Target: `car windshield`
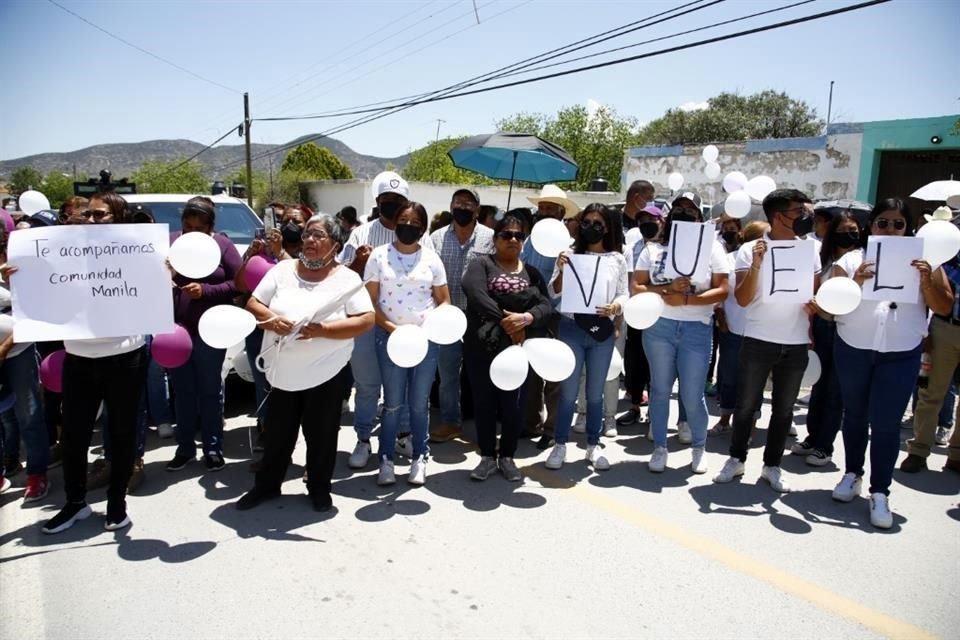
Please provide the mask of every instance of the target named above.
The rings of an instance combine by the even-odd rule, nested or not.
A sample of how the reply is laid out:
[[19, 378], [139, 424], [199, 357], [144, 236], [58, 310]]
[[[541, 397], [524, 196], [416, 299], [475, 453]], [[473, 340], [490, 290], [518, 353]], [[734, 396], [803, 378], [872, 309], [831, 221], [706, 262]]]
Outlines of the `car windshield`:
[[[259, 221], [246, 206], [238, 203], [216, 203], [216, 212], [215, 231], [226, 235], [235, 245], [250, 245], [260, 227]], [[172, 231], [177, 231], [181, 229], [181, 216], [185, 203], [167, 202], [143, 202], [152, 210], [156, 223], [167, 223]]]

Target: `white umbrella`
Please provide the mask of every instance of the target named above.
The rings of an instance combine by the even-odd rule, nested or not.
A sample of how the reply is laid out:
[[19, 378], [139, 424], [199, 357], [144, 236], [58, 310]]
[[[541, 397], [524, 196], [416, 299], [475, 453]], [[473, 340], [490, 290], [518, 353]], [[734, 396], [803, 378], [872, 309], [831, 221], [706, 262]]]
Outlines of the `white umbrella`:
[[944, 201], [951, 197], [960, 193], [960, 181], [956, 180], [942, 180], [932, 182], [922, 187], [914, 192], [911, 197], [927, 201]]

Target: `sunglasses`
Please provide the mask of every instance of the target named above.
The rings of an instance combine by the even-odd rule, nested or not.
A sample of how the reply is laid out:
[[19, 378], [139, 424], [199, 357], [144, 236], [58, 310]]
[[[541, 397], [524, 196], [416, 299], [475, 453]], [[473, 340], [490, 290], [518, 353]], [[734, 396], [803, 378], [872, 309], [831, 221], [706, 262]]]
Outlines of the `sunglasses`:
[[882, 230], [887, 228], [892, 225], [894, 229], [900, 231], [906, 229], [906, 222], [904, 219], [900, 218], [892, 220], [885, 218], [879, 218], [874, 221], [877, 228]]
[[330, 236], [325, 233], [317, 231], [306, 231], [301, 234], [301, 239], [305, 242], [312, 239], [320, 242], [329, 238]]
[[96, 220], [100, 220], [110, 215], [110, 211], [107, 209], [88, 209], [80, 212], [79, 215], [84, 218], [92, 218]]
[[502, 231], [497, 234], [499, 238], [500, 238], [506, 241], [515, 240], [521, 242], [525, 239], [525, 233], [518, 231]]

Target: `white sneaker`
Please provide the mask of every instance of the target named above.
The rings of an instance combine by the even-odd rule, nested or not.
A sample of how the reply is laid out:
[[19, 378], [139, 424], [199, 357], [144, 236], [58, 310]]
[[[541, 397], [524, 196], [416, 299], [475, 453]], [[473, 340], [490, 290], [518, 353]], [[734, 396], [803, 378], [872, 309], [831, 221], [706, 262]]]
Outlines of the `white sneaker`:
[[394, 484], [396, 480], [395, 478], [394, 465], [393, 461], [383, 457], [380, 466], [377, 480], [377, 484], [381, 486], [385, 486]]
[[399, 437], [397, 440], [395, 451], [412, 460], [414, 456], [413, 454], [412, 437], [408, 435], [407, 436]]
[[606, 437], [618, 437], [618, 429], [615, 417], [613, 416], [608, 416], [604, 418], [604, 426], [603, 435]]
[[159, 438], [164, 439], [170, 438], [174, 436], [175, 432], [174, 427], [170, 424], [166, 423], [162, 423], [157, 425], [157, 434]]
[[679, 443], [684, 444], [690, 444], [692, 441], [692, 433], [688, 423], [686, 422], [680, 422], [677, 426], [678, 431], [677, 435]]
[[824, 452], [819, 450], [815, 450], [805, 458], [806, 465], [820, 467], [828, 465], [832, 463], [832, 457]]
[[598, 471], [602, 471], [609, 470], [610, 464], [606, 457], [599, 454], [599, 446], [592, 445], [594, 446], [588, 446], [586, 450], [585, 460]]
[[780, 467], [763, 466], [761, 473], [761, 478], [767, 481], [774, 490], [782, 493], [786, 493], [790, 492], [790, 488], [784, 478]]
[[408, 483], [412, 485], [421, 486], [425, 483], [427, 461], [423, 455], [416, 457], [412, 462], [408, 478]]
[[845, 473], [841, 480], [836, 486], [832, 493], [832, 498], [837, 501], [844, 502], [850, 502], [861, 494], [862, 486], [862, 478], [858, 477], [853, 473]]
[[353, 451], [348, 460], [348, 466], [353, 469], [361, 469], [366, 467], [372, 452], [371, 446], [369, 442], [358, 441]]
[[946, 427], [941, 427], [937, 426], [935, 434], [935, 443], [942, 446], [947, 444], [949, 439], [951, 429]]
[[738, 459], [734, 457], [729, 457], [720, 472], [713, 478], [713, 482], [722, 484], [732, 482], [735, 478], [743, 476], [744, 472], [744, 464]]
[[791, 424], [788, 432], [788, 436], [793, 437], [797, 437], [798, 435], [798, 431], [795, 425]]
[[870, 499], [870, 518], [871, 524], [875, 527], [883, 529], [888, 529], [892, 527], [893, 523], [893, 516], [889, 508], [889, 500], [887, 495], [880, 493], [872, 493]]
[[648, 464], [648, 467], [651, 472], [657, 473], [661, 473], [665, 470], [668, 456], [668, 450], [664, 447], [656, 447]]
[[814, 445], [807, 440], [803, 440], [794, 443], [790, 448], [791, 454], [801, 456], [807, 456], [811, 454], [816, 450]]
[[586, 432], [586, 414], [582, 413], [578, 413], [574, 422], [573, 427], [573, 432], [582, 434]]
[[546, 468], [554, 470], [560, 469], [564, 464], [566, 456], [566, 444], [555, 444], [550, 453], [545, 464]]
[[691, 469], [694, 474], [703, 474], [707, 472], [708, 466], [704, 458], [705, 450], [703, 447], [692, 448], [692, 456]]

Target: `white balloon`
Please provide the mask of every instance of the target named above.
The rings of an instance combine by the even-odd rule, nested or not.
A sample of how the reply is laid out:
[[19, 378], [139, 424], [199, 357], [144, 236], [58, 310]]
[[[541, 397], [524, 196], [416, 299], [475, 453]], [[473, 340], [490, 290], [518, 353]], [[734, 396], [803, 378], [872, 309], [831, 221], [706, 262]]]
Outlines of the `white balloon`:
[[923, 238], [923, 258], [934, 267], [949, 261], [960, 252], [960, 229], [951, 222], [943, 220], [935, 220], [925, 224], [917, 233], [917, 237]]
[[510, 391], [517, 389], [525, 383], [529, 368], [527, 356], [522, 347], [515, 345], [511, 345], [494, 358], [490, 366], [490, 378], [494, 385], [501, 390]]
[[[415, 325], [399, 325], [390, 335], [387, 342], [387, 352], [390, 360], [400, 367], [407, 368], [414, 367], [422, 362], [426, 355], [429, 347], [427, 334], [422, 327]], [[376, 363], [371, 363], [372, 367]]]
[[246, 382], [250, 383], [254, 382], [252, 371], [248, 360], [246, 351], [244, 350], [236, 354], [231, 361], [233, 369], [240, 378]]
[[678, 191], [682, 186], [684, 182], [684, 178], [682, 174], [676, 172], [669, 175], [668, 180], [668, 184], [669, 188], [673, 191]]
[[24, 192], [19, 196], [18, 203], [20, 210], [30, 216], [42, 210], [46, 210], [51, 208], [48, 198], [41, 192], [34, 190], [29, 190]]
[[568, 345], [556, 339], [548, 338], [534, 338], [523, 341], [523, 349], [530, 365], [541, 378], [550, 382], [560, 382], [569, 378], [575, 368], [575, 356]]
[[611, 381], [617, 379], [624, 371], [624, 361], [617, 348], [614, 348], [611, 359], [606, 378], [607, 381]]
[[862, 289], [853, 279], [846, 277], [832, 277], [819, 288], [815, 297], [817, 305], [826, 312], [835, 315], [843, 315], [851, 312], [857, 308], [862, 298]]
[[219, 246], [210, 234], [196, 232], [189, 232], [176, 239], [169, 249], [168, 258], [171, 265], [177, 273], [188, 278], [197, 279], [205, 278], [215, 271], [220, 264], [221, 254]]
[[774, 180], [767, 176], [756, 176], [748, 181], [744, 189], [754, 200], [761, 201], [770, 193], [776, 189], [776, 184]]
[[453, 304], [444, 304], [426, 313], [425, 318], [421, 326], [426, 333], [430, 341], [443, 345], [453, 344], [461, 340], [467, 328], [467, 320], [463, 311]]
[[748, 181], [748, 180], [745, 174], [739, 171], [734, 171], [727, 174], [724, 178], [722, 184], [723, 188], [726, 192], [731, 194], [744, 189]]
[[719, 156], [719, 149], [715, 145], [711, 144], [704, 147], [702, 152], [702, 156], [705, 162], [710, 163], [716, 163]]
[[539, 221], [534, 225], [530, 239], [536, 251], [546, 257], [557, 257], [564, 250], [568, 249], [573, 241], [565, 224], [559, 220], [548, 218]]
[[742, 218], [749, 214], [752, 206], [751, 197], [743, 190], [731, 193], [726, 199], [724, 203], [724, 213], [733, 218]]
[[664, 309], [664, 303], [661, 296], [652, 292], [645, 292], [633, 296], [624, 303], [623, 308], [624, 319], [630, 327], [639, 330], [647, 329], [659, 319]]
[[815, 351], [810, 350], [808, 353], [809, 357], [808, 364], [803, 376], [801, 384], [802, 387], [812, 387], [820, 378], [822, 374], [822, 363]]
[[198, 331], [201, 338], [206, 344], [216, 349], [229, 349], [246, 338], [256, 328], [256, 319], [252, 314], [244, 309], [228, 304], [223, 304], [211, 308], [204, 312], [198, 323]]
[[715, 162], [709, 162], [706, 166], [704, 170], [705, 175], [708, 179], [713, 180], [719, 177], [721, 172], [721, 168], [719, 164]]

